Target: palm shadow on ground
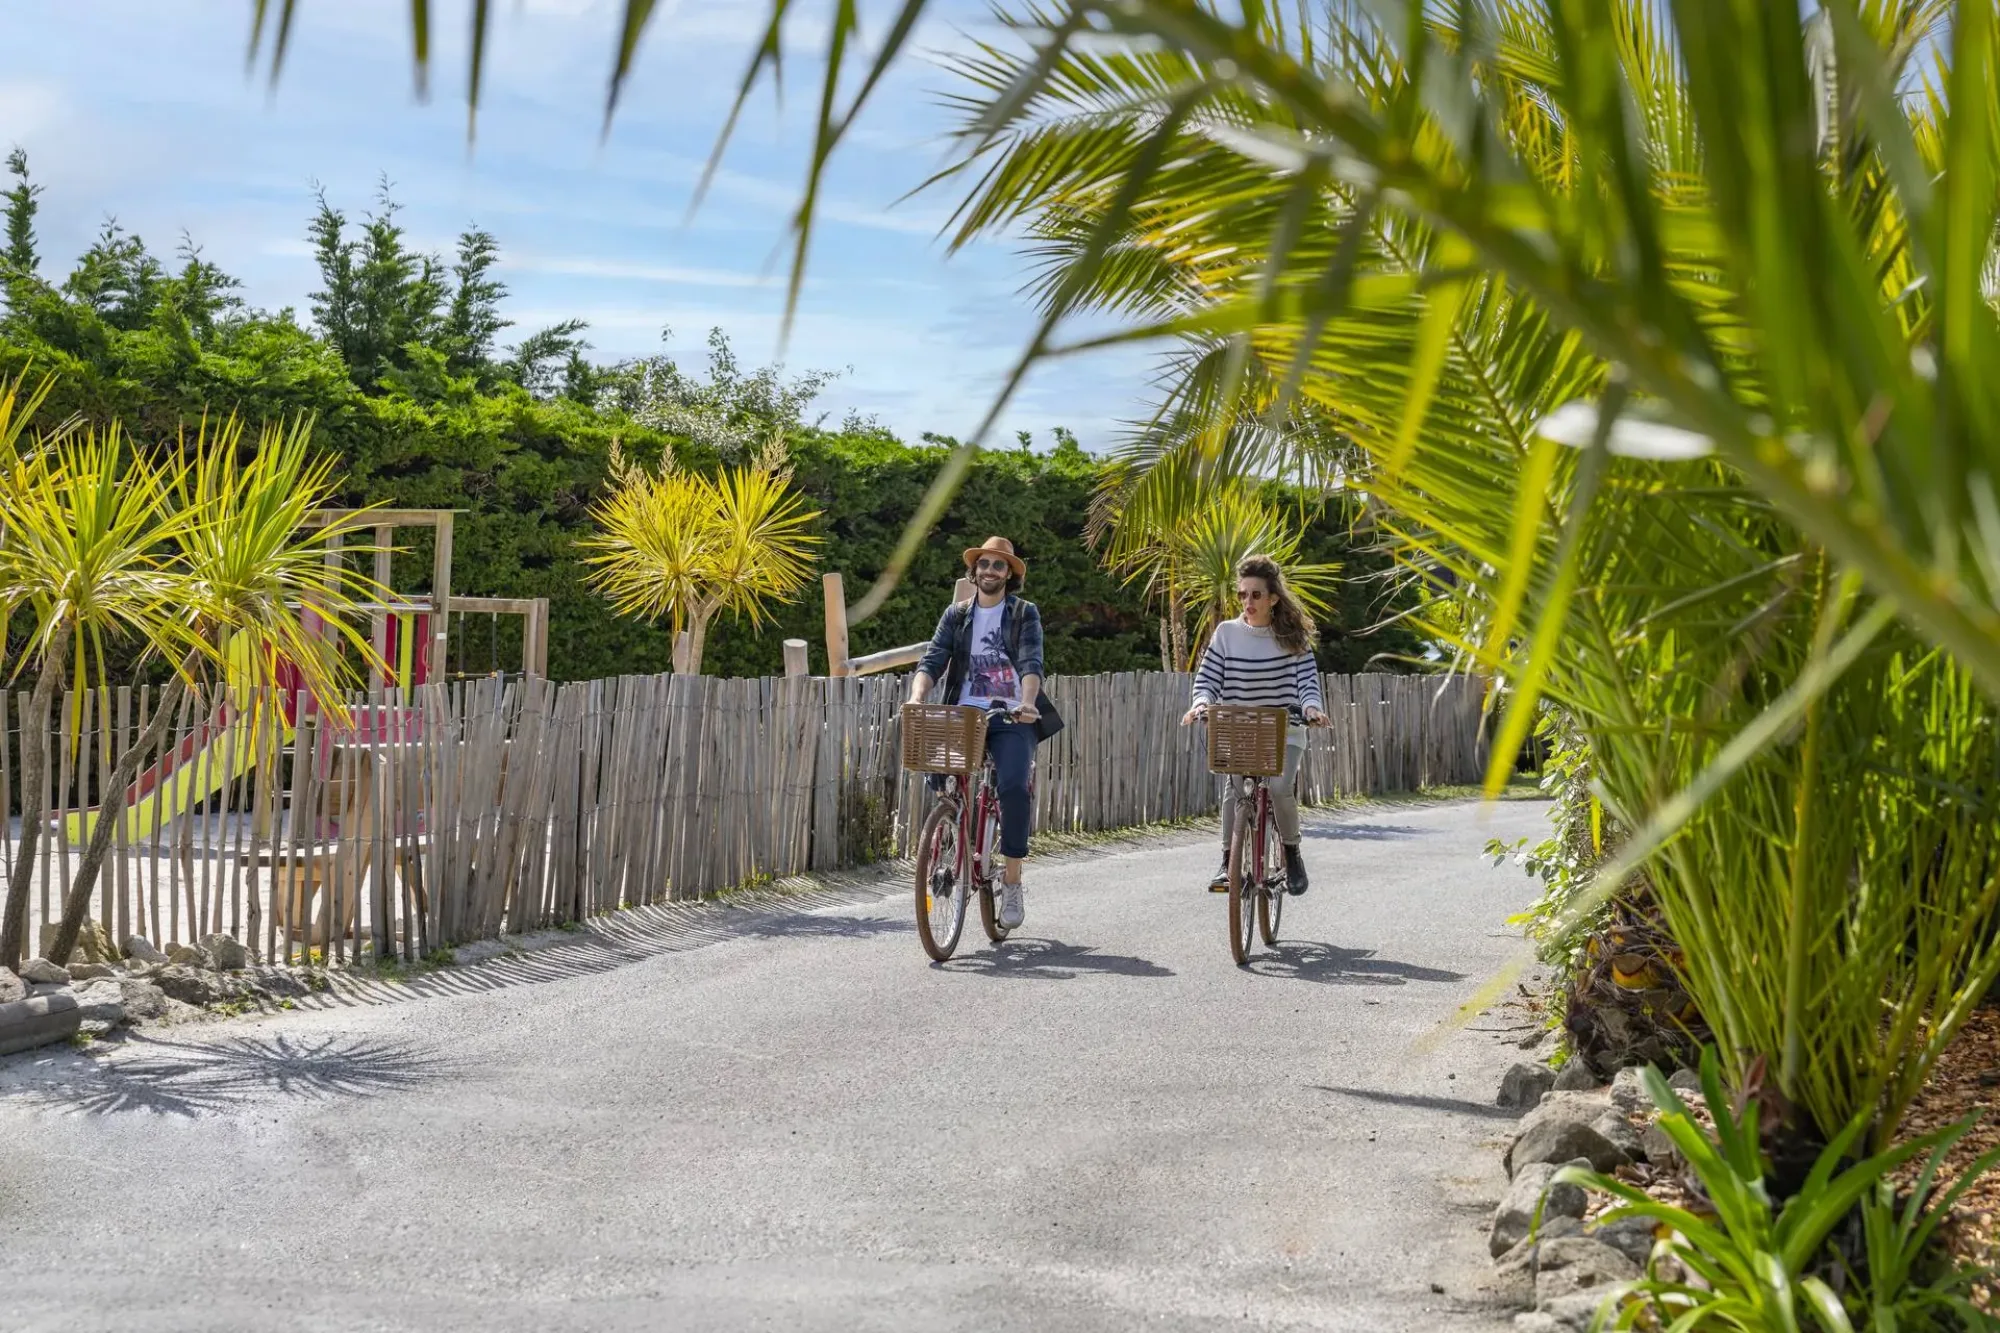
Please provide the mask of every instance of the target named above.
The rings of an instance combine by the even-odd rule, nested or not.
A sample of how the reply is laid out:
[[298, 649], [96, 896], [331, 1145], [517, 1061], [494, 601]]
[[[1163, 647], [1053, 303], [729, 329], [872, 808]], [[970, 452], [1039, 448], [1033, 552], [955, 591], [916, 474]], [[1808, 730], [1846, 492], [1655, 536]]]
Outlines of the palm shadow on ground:
[[1268, 951], [1254, 955], [1244, 969], [1258, 975], [1335, 985], [1376, 986], [1399, 986], [1413, 982], [1457, 982], [1465, 979], [1465, 974], [1377, 957], [1372, 949], [1348, 949], [1315, 941], [1282, 941]]
[[49, 1076], [12, 1090], [13, 1094], [40, 1108], [97, 1115], [142, 1111], [193, 1118], [222, 1114], [273, 1095], [307, 1101], [370, 1097], [411, 1090], [459, 1073], [456, 1063], [443, 1056], [399, 1043], [345, 1037], [241, 1036], [207, 1043], [134, 1037], [123, 1043], [116, 1057], [95, 1060], [80, 1056], [51, 1071]]
[[1058, 940], [1014, 937], [990, 949], [967, 953], [933, 966], [937, 970], [994, 976], [1040, 979], [1072, 979], [1085, 973], [1134, 977], [1167, 977], [1175, 974], [1169, 969], [1147, 959], [1098, 952], [1094, 947], [1067, 944]]
[[1471, 1100], [1343, 1086], [1307, 1085], [1315, 1090], [1374, 1103], [1490, 1119], [1514, 1121], [1521, 1118], [1521, 1112]]

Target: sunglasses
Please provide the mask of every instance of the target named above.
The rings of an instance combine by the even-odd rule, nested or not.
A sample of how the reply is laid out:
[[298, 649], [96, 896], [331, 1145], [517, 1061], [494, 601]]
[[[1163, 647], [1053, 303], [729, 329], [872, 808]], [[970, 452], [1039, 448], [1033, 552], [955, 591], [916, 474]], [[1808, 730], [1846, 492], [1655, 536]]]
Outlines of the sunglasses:
[[1239, 599], [1246, 602], [1252, 602], [1265, 599], [1271, 595], [1263, 590], [1238, 590]]
[[985, 572], [989, 571], [1007, 573], [1011, 572], [1011, 566], [1005, 561], [993, 559], [979, 559], [974, 566], [975, 572]]

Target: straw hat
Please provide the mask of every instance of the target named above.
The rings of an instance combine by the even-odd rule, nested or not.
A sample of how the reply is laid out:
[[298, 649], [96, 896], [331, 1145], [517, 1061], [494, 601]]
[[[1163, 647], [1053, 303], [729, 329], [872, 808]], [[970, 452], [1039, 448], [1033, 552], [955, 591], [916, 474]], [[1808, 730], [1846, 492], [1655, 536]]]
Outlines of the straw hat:
[[980, 546], [966, 549], [963, 554], [964, 563], [970, 570], [981, 555], [997, 556], [1005, 560], [1017, 576], [1024, 579], [1027, 571], [1025, 563], [1016, 555], [1012, 543], [1007, 539], [995, 536], [989, 538]]

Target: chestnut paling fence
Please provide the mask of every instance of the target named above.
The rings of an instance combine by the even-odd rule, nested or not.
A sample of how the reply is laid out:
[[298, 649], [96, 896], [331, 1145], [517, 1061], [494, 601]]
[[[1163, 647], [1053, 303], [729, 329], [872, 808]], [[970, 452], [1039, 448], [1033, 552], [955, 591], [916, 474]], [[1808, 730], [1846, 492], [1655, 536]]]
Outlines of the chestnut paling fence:
[[[659, 674], [565, 684], [508, 676], [351, 698], [346, 719], [327, 718], [301, 699], [285, 710], [274, 696], [187, 698], [174, 722], [169, 764], [142, 773], [89, 909], [114, 941], [138, 932], [161, 944], [227, 931], [263, 960], [341, 959], [362, 949], [413, 958], [435, 946], [556, 925], [622, 907], [688, 899], [755, 882], [901, 856], [928, 799], [921, 779], [898, 768], [900, 680], [885, 677], [724, 679]], [[1036, 823], [1040, 831], [1098, 832], [1213, 813], [1218, 801], [1200, 729], [1180, 727], [1191, 680], [1183, 674], [1136, 673], [1050, 679], [1048, 686], [1070, 725], [1037, 752]], [[1368, 674], [1323, 678], [1332, 727], [1313, 731], [1300, 782], [1305, 801], [1478, 781], [1485, 763], [1481, 679]], [[64, 705], [44, 799], [49, 813], [30, 888], [31, 946], [55, 919], [89, 832], [100, 788], [155, 706], [155, 691], [120, 688], [87, 692]], [[17, 695], [0, 756], [0, 810], [17, 811], [25, 694]], [[11, 867], [20, 826], [5, 825], [5, 867]]]

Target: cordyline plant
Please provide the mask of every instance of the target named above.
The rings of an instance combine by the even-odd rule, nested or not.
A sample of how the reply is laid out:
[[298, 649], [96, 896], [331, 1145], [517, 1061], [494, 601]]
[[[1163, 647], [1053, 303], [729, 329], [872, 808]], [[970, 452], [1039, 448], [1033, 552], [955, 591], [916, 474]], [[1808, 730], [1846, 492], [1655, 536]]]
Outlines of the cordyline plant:
[[[116, 425], [81, 429], [70, 439], [39, 449], [0, 476], [0, 518], [9, 538], [0, 549], [0, 606], [34, 616], [30, 655], [41, 672], [32, 709], [42, 716], [68, 664], [77, 694], [102, 675], [107, 643], [125, 639], [173, 665], [173, 674], [150, 721], [105, 780], [90, 837], [65, 891], [63, 913], [47, 954], [61, 960], [73, 949], [134, 778], [163, 743], [187, 693], [223, 675], [234, 644], [252, 674], [243, 683], [255, 693], [274, 683], [278, 660], [294, 666], [301, 685], [342, 716], [341, 690], [356, 678], [348, 657], [301, 623], [308, 610], [366, 661], [373, 652], [361, 630], [361, 603], [382, 598], [374, 582], [326, 556], [337, 540], [366, 531], [365, 511], [319, 520], [337, 492], [333, 464], [310, 449], [310, 422], [266, 427], [252, 444], [234, 417], [217, 425], [208, 423], [157, 458], [134, 448]], [[16, 965], [24, 946], [27, 894], [43, 813], [35, 799], [52, 741], [46, 725], [24, 743], [24, 823], [9, 893], [0, 963]]]
[[675, 639], [686, 630], [690, 646], [683, 666], [691, 674], [700, 674], [708, 626], [724, 610], [759, 624], [766, 618], [766, 603], [796, 599], [809, 580], [818, 536], [807, 529], [819, 512], [806, 509], [799, 496], [788, 489], [790, 475], [781, 438], [774, 437], [754, 462], [709, 476], [680, 467], [670, 451], [653, 471], [613, 450], [609, 492], [592, 510], [599, 533], [583, 541], [591, 567], [590, 582], [622, 614], [669, 620]]

